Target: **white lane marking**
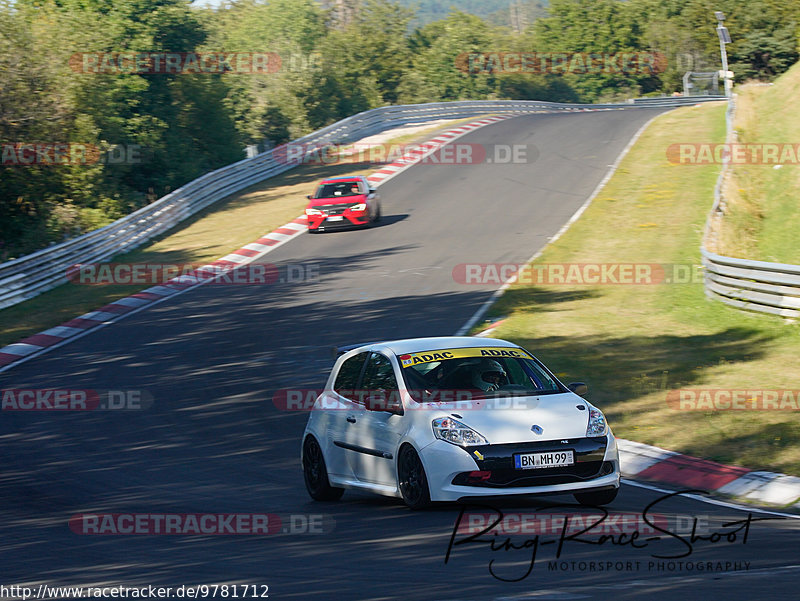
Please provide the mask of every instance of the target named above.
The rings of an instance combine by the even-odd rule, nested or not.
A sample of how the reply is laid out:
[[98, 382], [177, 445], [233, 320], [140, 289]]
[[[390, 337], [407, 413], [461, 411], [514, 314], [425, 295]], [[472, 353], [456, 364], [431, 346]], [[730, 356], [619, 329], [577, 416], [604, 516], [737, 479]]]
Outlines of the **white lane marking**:
[[[800, 520], [800, 515], [753, 507], [711, 498], [693, 494], [681, 494], [680, 497], [682, 497], [714, 505], [748, 512], [772, 515]], [[665, 494], [676, 492], [656, 486], [626, 479], [622, 479], [620, 483]]]
[[250, 257], [244, 255], [234, 254], [233, 253], [226, 255], [218, 260], [226, 261], [234, 263], [243, 263], [247, 262]]
[[22, 356], [28, 355], [37, 351], [43, 348], [48, 348], [37, 345], [19, 342], [8, 345], [1, 349], [3, 353]]
[[154, 294], [165, 297], [169, 297], [175, 294], [176, 290], [175, 288], [171, 288], [167, 286], [163, 286], [159, 285], [159, 286], [150, 287], [140, 292], [150, 293], [148, 294]]
[[267, 245], [260, 244], [255, 242], [253, 243], [249, 243], [241, 248], [246, 249], [258, 252], [270, 247]]
[[148, 304], [150, 302], [149, 300], [136, 297], [125, 297], [111, 302], [110, 304], [122, 305], [124, 306], [135, 307], [140, 306], [144, 304]]
[[[65, 338], [76, 335], [82, 332], [84, 330], [80, 328], [75, 328], [68, 326], [57, 326], [41, 332], [42, 334], [56, 337]], [[120, 301], [114, 301], [117, 303]]]
[[274, 240], [281, 242], [284, 242], [290, 239], [292, 239], [298, 234], [285, 234], [276, 232], [272, 232], [262, 237], [267, 239]]
[[761, 501], [777, 505], [787, 505], [797, 501], [800, 496], [800, 478], [784, 474], [764, 471], [754, 471], [743, 475], [718, 489], [718, 492], [754, 501]]
[[167, 283], [172, 284], [189, 284], [193, 285], [198, 282], [200, 278], [196, 276], [190, 275], [185, 275], [179, 276], [168, 281]]
[[93, 311], [88, 313], [87, 313], [80, 316], [76, 319], [82, 319], [94, 321], [106, 321], [115, 318], [120, 314], [110, 312], [100, 311]]
[[634, 476], [647, 468], [668, 458], [680, 454], [675, 452], [633, 441], [617, 438], [617, 443], [620, 453], [621, 470], [624, 475], [629, 476]]
[[[567, 230], [583, 213], [613, 175], [621, 162], [635, 143], [653, 121], [664, 113], [659, 113], [646, 122], [634, 135], [603, 178], [580, 208], [576, 211], [565, 225], [540, 249], [523, 264], [527, 265], [540, 256], [548, 246], [560, 238]], [[497, 289], [487, 301], [483, 303], [468, 321], [456, 332], [456, 336], [464, 335], [476, 324], [503, 293], [516, 279], [516, 273], [506, 281], [501, 287]]]

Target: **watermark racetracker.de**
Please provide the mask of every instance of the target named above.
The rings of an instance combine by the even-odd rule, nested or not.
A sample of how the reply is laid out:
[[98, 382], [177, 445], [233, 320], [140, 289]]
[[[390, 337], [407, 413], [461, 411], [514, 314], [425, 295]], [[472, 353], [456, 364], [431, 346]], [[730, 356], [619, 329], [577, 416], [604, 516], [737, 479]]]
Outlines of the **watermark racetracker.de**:
[[669, 264], [636, 262], [626, 263], [612, 263], [608, 262], [592, 263], [541, 263], [535, 264], [513, 263], [462, 263], [453, 267], [452, 274], [454, 282], [464, 285], [496, 285], [503, 284], [513, 278], [512, 284], [523, 285], [648, 285], [701, 283], [703, 279], [703, 265], [689, 263], [681, 264], [673, 263]]
[[141, 164], [147, 161], [145, 150], [142, 146], [134, 144], [115, 144], [100, 146], [89, 143], [67, 142], [8, 142], [0, 144], [0, 164], [4, 167], [78, 166], [97, 165], [134, 165]]
[[669, 162], [676, 165], [719, 165], [723, 164], [742, 165], [800, 165], [800, 144], [786, 143], [690, 143], [674, 143], [667, 147], [666, 156]]
[[262, 263], [250, 263], [243, 265], [213, 265], [185, 263], [87, 263], [70, 265], [66, 271], [66, 279], [74, 284], [95, 286], [106, 285], [129, 285], [136, 286], [162, 284], [181, 278], [187, 279], [190, 283], [207, 282], [216, 285], [249, 285], [294, 284], [316, 282], [320, 282], [320, 265], [316, 263], [296, 263], [284, 264]]
[[800, 389], [757, 389], [753, 388], [729, 389], [695, 388], [697, 389], [675, 389], [667, 391], [666, 402], [670, 409], [678, 411], [800, 411]]
[[255, 75], [274, 74], [280, 72], [298, 72], [321, 67], [323, 55], [319, 52], [303, 53], [282, 53], [267, 51], [231, 52], [227, 51], [187, 52], [149, 52], [116, 51], [112, 52], [81, 52], [73, 54], [69, 60], [69, 65], [73, 72], [82, 74], [141, 75], [214, 74], [251, 74]]
[[285, 164], [293, 164], [330, 165], [343, 163], [350, 164], [372, 164], [379, 165], [395, 163], [453, 166], [465, 166], [483, 164], [531, 164], [539, 158], [539, 151], [536, 146], [529, 144], [486, 144], [454, 142], [443, 146], [435, 146], [427, 144], [366, 143], [344, 144], [327, 144], [323, 146], [307, 143], [290, 143], [275, 148], [272, 152], [273, 159]]
[[69, 527], [72, 532], [79, 535], [299, 535], [323, 535], [332, 533], [335, 528], [335, 519], [327, 514], [307, 514], [295, 513], [289, 514], [267, 513], [159, 513], [82, 513], [73, 515], [69, 520]]
[[613, 53], [552, 52], [518, 52], [491, 51], [487, 52], [461, 53], [455, 59], [456, 69], [469, 74], [505, 74], [512, 73], [585, 75], [589, 74], [624, 75], [654, 75], [666, 71], [667, 60], [664, 54], [643, 52]]
[[154, 397], [149, 391], [138, 389], [117, 389], [113, 390], [56, 388], [24, 389], [0, 389], [0, 411], [27, 412], [96, 411], [136, 411], [149, 409], [153, 405]]
[[[444, 411], [529, 410], [539, 406], [539, 398], [522, 396], [504, 395], [500, 393], [489, 394], [479, 389], [430, 389], [381, 390], [359, 389], [350, 390], [337, 389], [337, 395], [365, 404], [377, 410], [401, 406], [407, 411], [422, 410], [427, 412], [431, 408], [424, 403], [435, 403], [437, 409]], [[338, 411], [352, 411], [351, 405], [339, 401], [337, 397], [324, 395], [324, 389], [280, 388], [273, 395], [273, 404], [279, 411], [298, 412], [309, 412], [313, 410]], [[403, 403], [404, 399], [411, 399], [414, 403]]]
[[54, 599], [80, 599], [84, 598], [103, 599], [174, 599], [238, 598], [251, 599], [269, 598], [269, 584], [202, 584], [171, 586], [142, 585], [138, 586], [125, 585], [85, 586], [62, 586], [40, 583], [38, 587], [19, 585], [10, 585], [0, 584], [0, 599], [21, 599], [25, 601], [29, 599], [45, 600]]

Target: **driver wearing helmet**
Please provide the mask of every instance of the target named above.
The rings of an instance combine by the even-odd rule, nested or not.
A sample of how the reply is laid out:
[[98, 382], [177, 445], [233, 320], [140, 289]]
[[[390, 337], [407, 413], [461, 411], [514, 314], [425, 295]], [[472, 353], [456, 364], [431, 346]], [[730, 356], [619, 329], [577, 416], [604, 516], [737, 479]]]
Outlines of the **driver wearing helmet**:
[[492, 359], [484, 358], [480, 362], [473, 370], [472, 379], [472, 384], [481, 390], [488, 392], [497, 390], [508, 382], [507, 374], [500, 363]]

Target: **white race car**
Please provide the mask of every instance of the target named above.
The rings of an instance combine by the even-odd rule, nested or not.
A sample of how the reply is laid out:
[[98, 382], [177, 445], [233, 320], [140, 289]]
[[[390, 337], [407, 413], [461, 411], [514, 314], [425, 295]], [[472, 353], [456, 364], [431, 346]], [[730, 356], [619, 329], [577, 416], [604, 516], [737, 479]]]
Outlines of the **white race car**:
[[609, 504], [617, 495], [620, 479], [619, 456], [615, 440], [602, 412], [580, 396], [588, 390], [583, 383], [562, 384], [542, 363], [521, 347], [503, 340], [474, 337], [443, 337], [389, 341], [359, 346], [340, 355], [321, 394], [316, 398], [303, 437], [301, 456], [305, 482], [313, 500], [338, 500], [347, 487], [401, 498], [411, 508], [421, 508], [435, 501], [457, 501], [464, 498], [506, 495], [573, 494], [579, 503], [590, 505]]

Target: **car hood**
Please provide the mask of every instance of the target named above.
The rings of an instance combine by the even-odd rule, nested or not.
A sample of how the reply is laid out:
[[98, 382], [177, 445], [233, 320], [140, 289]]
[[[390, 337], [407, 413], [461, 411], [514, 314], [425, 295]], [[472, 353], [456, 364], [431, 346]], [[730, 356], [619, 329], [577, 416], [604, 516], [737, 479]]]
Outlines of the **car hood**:
[[[591, 406], [582, 398], [572, 393], [556, 394], [555, 395], [503, 397], [470, 402], [468, 406], [460, 407], [455, 403], [443, 409], [435, 403], [426, 403], [425, 406], [430, 408], [435, 417], [452, 416], [484, 436], [490, 444], [555, 440], [585, 437]], [[541, 428], [541, 433], [534, 432], [534, 426]]]
[[356, 204], [365, 202], [366, 195], [362, 195], [334, 197], [326, 198], [319, 198], [311, 199], [310, 204], [311, 207], [315, 207], [331, 205], [348, 204]]

